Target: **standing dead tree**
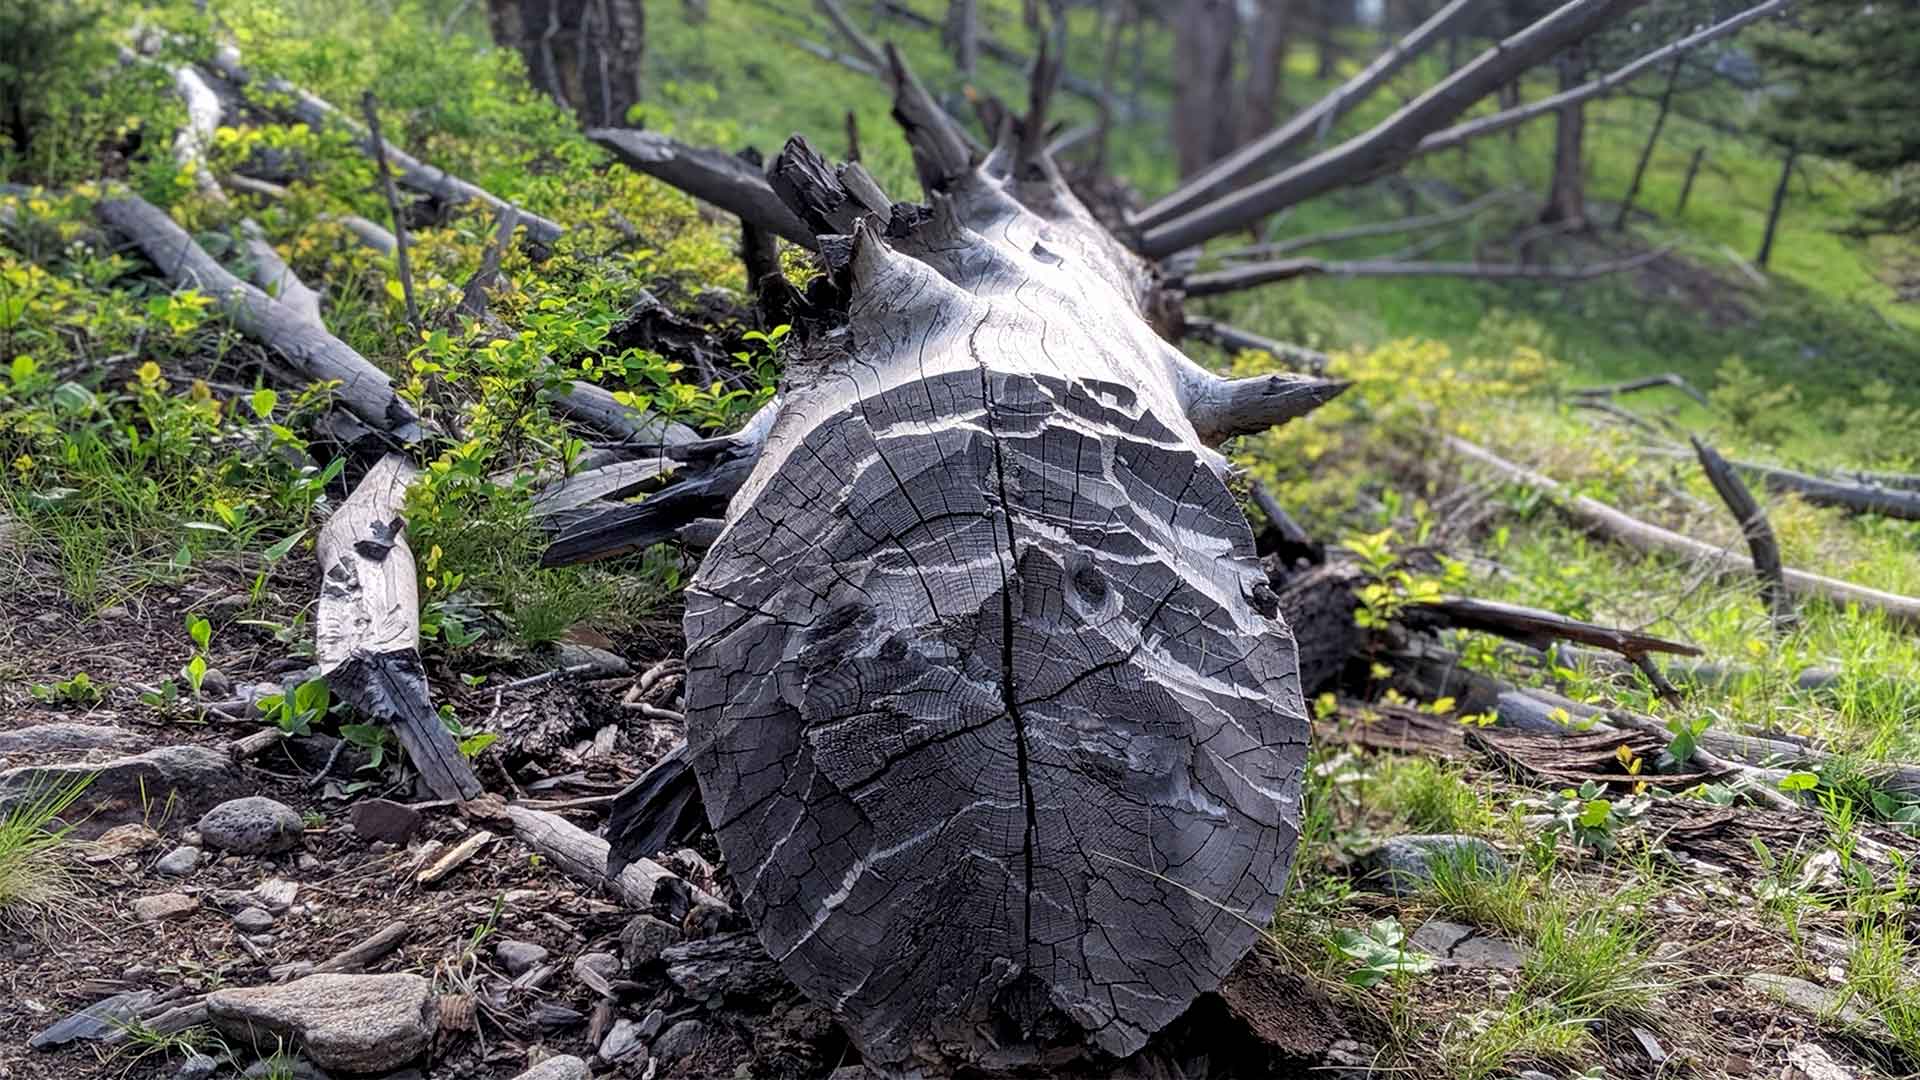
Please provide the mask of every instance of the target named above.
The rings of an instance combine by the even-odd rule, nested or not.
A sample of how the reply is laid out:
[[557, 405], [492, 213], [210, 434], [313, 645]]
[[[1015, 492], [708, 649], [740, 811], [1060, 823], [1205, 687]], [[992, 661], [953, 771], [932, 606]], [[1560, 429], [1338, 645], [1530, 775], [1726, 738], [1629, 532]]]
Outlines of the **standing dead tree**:
[[583, 124], [594, 126], [625, 123], [627, 110], [640, 101], [645, 43], [645, 6], [642, 0], [488, 0], [488, 24], [496, 45], [520, 52], [534, 86], [577, 115]]
[[[1023, 114], [992, 102], [986, 151], [934, 102], [895, 50], [868, 44], [833, 0], [816, 0], [889, 86], [927, 201], [898, 203], [853, 166], [833, 166], [797, 136], [760, 173], [733, 158], [626, 131], [594, 132], [628, 162], [812, 251], [822, 269], [795, 318], [782, 394], [738, 434], [664, 448], [676, 463], [669, 484], [639, 503], [584, 502], [547, 553], [551, 563], [605, 558], [696, 533], [708, 547], [687, 595], [686, 747], [636, 788], [678, 824], [687, 818], [693, 776], [757, 935], [791, 980], [847, 1026], [869, 1067], [889, 1077], [1062, 1068], [1097, 1054], [1131, 1056], [1229, 973], [1272, 912], [1296, 843], [1307, 723], [1303, 696], [1356, 654], [1352, 576], [1330, 565], [1271, 586], [1215, 445], [1303, 415], [1343, 386], [1302, 374], [1231, 380], [1210, 374], [1162, 337], [1183, 325], [1181, 284], [1152, 263], [1296, 203], [1412, 161], [1477, 101], [1637, 6], [1635, 0], [1575, 0], [1478, 56], [1364, 135], [1218, 197], [1208, 180], [1155, 223], [1110, 233], [1067, 188], [1048, 151], [1047, 107], [1060, 67], [1042, 54]], [[1589, 633], [1562, 619], [1464, 604], [1431, 617], [1524, 623], [1526, 635]], [[626, 800], [611, 858], [644, 856], [631, 837], [670, 834]], [[1481, 134], [1546, 114], [1527, 106], [1473, 122]], [[1203, 323], [1213, 340], [1258, 345], [1232, 328]], [[1594, 96], [1616, 84], [1601, 79], [1566, 92]], [[1614, 635], [1629, 652], [1654, 646]], [[1335, 117], [1352, 103], [1313, 107]]]

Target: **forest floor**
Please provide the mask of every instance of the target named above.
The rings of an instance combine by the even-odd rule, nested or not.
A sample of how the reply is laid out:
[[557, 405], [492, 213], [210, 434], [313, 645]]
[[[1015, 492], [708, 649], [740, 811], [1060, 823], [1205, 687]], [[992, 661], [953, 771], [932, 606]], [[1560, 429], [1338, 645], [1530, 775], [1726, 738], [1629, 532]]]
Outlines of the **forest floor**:
[[[419, 222], [414, 257], [429, 313], [425, 337], [408, 332], [393, 268], [326, 215], [388, 219], [356, 147], [259, 114], [213, 149], [220, 176], [255, 171], [289, 185], [286, 199], [208, 203], [165, 152], [181, 114], [165, 82], [128, 70], [67, 108], [79, 146], [21, 166], [49, 190], [9, 201], [29, 222], [0, 245], [0, 451], [0, 800], [11, 794], [0, 850], [0, 1077], [298, 1075], [278, 1036], [249, 1045], [194, 1012], [208, 992], [269, 986], [371, 940], [388, 946], [347, 968], [418, 977], [438, 1016], [392, 1007], [373, 1075], [506, 1079], [552, 1055], [576, 1055], [601, 1076], [823, 1076], [856, 1059], [824, 1015], [782, 985], [735, 916], [659, 926], [517, 836], [506, 806], [547, 810], [593, 832], [608, 799], [672, 743], [680, 588], [695, 561], [665, 548], [604, 568], [542, 569], [527, 484], [499, 479], [586, 448], [538, 402], [559, 371], [626, 391], [706, 432], [727, 431], [768, 394], [779, 347], [741, 315], [732, 223], [606, 161], [469, 35], [441, 38], [444, 12], [235, 2], [221, 16], [247, 58], [343, 105], [374, 87], [394, 139], [571, 230], [547, 262], [509, 252], [486, 325], [448, 315], [488, 246], [490, 216], [453, 210]], [[1461, 634], [1445, 639], [1471, 670], [1648, 715], [1673, 732], [1763, 734], [1833, 756], [1768, 764], [1796, 810], [1757, 809], [1729, 776], [1662, 784], [1674, 765], [1571, 730], [1560, 751], [1506, 743], [1449, 699], [1406, 693], [1385, 655], [1356, 665], [1319, 699], [1300, 867], [1241, 1002], [1294, 1040], [1270, 1062], [1196, 1044], [1177, 1054], [1187, 1075], [1498, 1077], [1897, 1077], [1920, 1072], [1920, 970], [1908, 869], [1920, 814], [1896, 767], [1920, 760], [1920, 646], [1879, 612], [1806, 601], [1797, 627], [1777, 634], [1751, 582], [1612, 544], [1566, 522], [1552, 501], [1452, 458], [1439, 437], [1464, 436], [1638, 517], [1730, 549], [1740, 533], [1677, 434], [1698, 431], [1730, 455], [1821, 469], [1912, 469], [1920, 459], [1920, 399], [1908, 381], [1917, 314], [1886, 285], [1902, 254], [1826, 233], [1855, 180], [1821, 171], [1814, 209], [1788, 226], [1779, 271], [1756, 283], [1720, 250], [1749, 247], [1767, 163], [1716, 140], [1724, 187], [1699, 217], [1565, 242], [1565, 254], [1686, 245], [1628, 278], [1570, 287], [1314, 282], [1220, 305], [1248, 329], [1329, 350], [1353, 389], [1310, 419], [1237, 445], [1235, 455], [1329, 550], [1412, 592], [1429, 585], [1687, 641], [1730, 672], [1663, 697], [1637, 673]], [[428, 681], [490, 795], [467, 805], [432, 800], [381, 737], [334, 703], [292, 707], [311, 677], [315, 501], [345, 494], [300, 432], [317, 411], [194, 295], [161, 286], [137, 258], [90, 254], [86, 183], [105, 168], [210, 238], [252, 213], [305, 281], [325, 284], [328, 327], [406, 383], [425, 415], [455, 431], [406, 510], [422, 578]], [[646, 119], [691, 141], [770, 146], [794, 128], [836, 133], [851, 106], [882, 182], [914, 190], [877, 90], [852, 73], [781, 51], [737, 66], [722, 42], [748, 31], [828, 33], [790, 6], [716, 4], [706, 31], [656, 19], [660, 92]], [[1920, 594], [1920, 527], [1760, 492], [1788, 564], [1905, 595]], [[642, 289], [702, 328], [730, 381], [697, 385], [674, 357], [621, 336]], [[249, 795], [284, 807], [271, 852], [242, 850], [204, 812]], [[1670, 386], [1615, 400], [1636, 419], [1581, 407], [1573, 389], [1669, 370], [1698, 384], [1706, 404]], [[1626, 102], [1597, 126], [1596, 189], [1632, 160], [1644, 103]], [[691, 887], [731, 896], [707, 837], [661, 860]], [[1492, 158], [1437, 167], [1421, 190], [1473, 190], [1489, 174], [1538, 179]], [[1288, 222], [1307, 232], [1384, 212], [1399, 196], [1375, 192]], [[29, 1039], [103, 999], [123, 1009], [66, 1045], [29, 1049]], [[1129, 125], [1116, 162], [1153, 180], [1157, 126]], [[1525, 211], [1481, 222], [1461, 245], [1495, 253], [1526, 231]], [[1427, 872], [1398, 890], [1369, 870], [1409, 844]], [[80, 822], [48, 850], [23, 840], [60, 818]], [[1270, 368], [1271, 357], [1208, 357], [1243, 374]], [[76, 799], [44, 813], [17, 797], [28, 790]], [[184, 2], [157, 15], [204, 33]], [[1672, 198], [1666, 161], [1647, 202]], [[931, 58], [932, 34], [899, 34]]]

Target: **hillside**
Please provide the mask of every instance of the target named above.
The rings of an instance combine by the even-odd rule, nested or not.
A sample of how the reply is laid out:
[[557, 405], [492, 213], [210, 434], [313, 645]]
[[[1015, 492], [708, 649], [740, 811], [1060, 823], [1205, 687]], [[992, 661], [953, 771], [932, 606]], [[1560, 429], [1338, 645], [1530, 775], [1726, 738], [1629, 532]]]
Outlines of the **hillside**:
[[[48, 46], [33, 105], [58, 123], [0, 160], [0, 559], [0, 936], [11, 1000], [0, 1005], [0, 1076], [382, 1075], [396, 1077], [867, 1075], [841, 1018], [799, 992], [754, 936], [744, 895], [704, 818], [621, 876], [604, 866], [615, 794], [684, 744], [692, 702], [683, 616], [704, 545], [688, 531], [605, 562], [545, 566], [552, 538], [591, 514], [644, 505], [743, 445], [723, 440], [828, 355], [836, 272], [798, 243], [779, 252], [793, 316], [781, 322], [742, 266], [740, 221], [615, 161], [488, 39], [484, 12], [467, 3], [221, 3], [211, 18], [184, 1], [107, 14]], [[1304, 699], [1313, 725], [1291, 881], [1251, 960], [1150, 1050], [1187, 1076], [1899, 1077], [1920, 1071], [1910, 863], [1920, 822], [1920, 499], [1920, 396], [1911, 245], [1841, 234], [1871, 182], [1835, 163], [1805, 162], [1766, 273], [1751, 268], [1779, 163], [1732, 133], [1746, 100], [1671, 120], [1625, 232], [1607, 229], [1653, 115], [1650, 101], [1615, 95], [1589, 105], [1589, 193], [1600, 228], [1570, 236], [1535, 229], [1553, 134], [1544, 122], [1281, 216], [1263, 239], [1286, 239], [1502, 196], [1419, 252], [1421, 260], [1644, 260], [1627, 272], [1576, 282], [1325, 276], [1189, 303], [1187, 311], [1324, 353], [1345, 390], [1300, 420], [1226, 443], [1272, 596], [1337, 583], [1331, 671]], [[918, 198], [917, 170], [882, 81], [808, 51], [845, 45], [802, 0], [715, 0], [648, 10], [644, 100], [632, 123], [690, 144], [773, 154], [798, 131], [836, 160], [850, 149], [894, 199]], [[267, 344], [206, 271], [174, 272], [168, 253], [195, 246], [279, 309], [313, 289], [308, 327], [392, 379], [372, 419]], [[1883, 473], [1879, 513], [1858, 513], [1740, 466], [1792, 570], [1791, 614], [1755, 581], [1743, 533], [1688, 441], [1840, 484]], [[340, 675], [330, 653], [337, 601], [408, 550], [419, 574], [392, 609], [418, 624], [417, 684]], [[1109, 167], [1148, 199], [1175, 184], [1165, 136], [1170, 86], [1156, 73], [1114, 132]], [[367, 94], [390, 144], [516, 209], [510, 238], [496, 203], [400, 185], [393, 207], [356, 127]], [[867, 28], [897, 43], [936, 97], [967, 100], [933, 27], [897, 17]], [[1325, 137], [1361, 132], [1446, 68], [1424, 58]], [[1563, 621], [1495, 634], [1441, 598], [1520, 604]], [[1283, 374], [1283, 357], [1190, 344], [1194, 359], [1232, 376]], [[424, 729], [484, 794], [439, 792], [414, 746]], [[220, 116], [198, 151], [179, 80], [184, 69], [214, 89]], [[1011, 2], [982, 3], [986, 30], [1023, 55], [1040, 46]], [[1094, 12], [1074, 10], [1068, 69], [1098, 70]], [[988, 57], [974, 94], [1023, 100], [1025, 73]], [[1285, 93], [1298, 104], [1326, 89], [1304, 44], [1289, 57]], [[1681, 553], [1609, 525], [1594, 503], [1700, 544]], [[1404, 235], [1314, 249], [1350, 260], [1402, 251]], [[1092, 120], [1092, 104], [1067, 92], [1053, 114], [1065, 128]], [[1684, 214], [1672, 212], [1695, 146], [1707, 155]], [[1352, 28], [1342, 78], [1372, 55], [1372, 36]], [[1669, 372], [1679, 380], [1608, 395], [1580, 391]], [[378, 543], [327, 533], [364, 509]], [[172, 245], [136, 243], [145, 204]], [[339, 109], [322, 123], [278, 77]], [[396, 223], [408, 237], [408, 286], [390, 249]], [[1143, 70], [1170, 71], [1166, 41], [1152, 40]], [[419, 691], [412, 728], [382, 711]], [[1243, 238], [1219, 238], [1200, 263], [1214, 269]], [[367, 475], [420, 473], [378, 492]]]

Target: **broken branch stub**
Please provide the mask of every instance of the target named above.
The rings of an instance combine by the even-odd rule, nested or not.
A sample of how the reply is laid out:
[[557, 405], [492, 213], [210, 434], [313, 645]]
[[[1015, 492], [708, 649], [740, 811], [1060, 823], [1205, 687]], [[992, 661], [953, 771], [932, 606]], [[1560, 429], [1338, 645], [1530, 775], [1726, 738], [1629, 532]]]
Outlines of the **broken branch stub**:
[[850, 323], [842, 352], [794, 365], [767, 437], [686, 597], [688, 751], [719, 839], [761, 940], [801, 990], [834, 1010], [882, 1076], [950, 1075], [963, 1066], [1015, 1067], [1067, 1046], [1130, 1055], [1226, 975], [1271, 916], [1294, 853], [1308, 728], [1293, 638], [1278, 611], [1220, 458], [1195, 426], [1238, 393], [1160, 340], [1143, 314], [1149, 274], [1069, 194], [1044, 154], [1008, 161], [1010, 141], [976, 168], [940, 123], [916, 123], [911, 76], [897, 78], [907, 134], [934, 189], [924, 218], [852, 224]]
[[323, 526], [315, 542], [323, 579], [315, 616], [316, 658], [329, 687], [362, 714], [390, 727], [430, 790], [439, 798], [465, 800], [477, 797], [484, 790], [433, 706], [419, 648], [419, 602], [414, 559], [404, 537], [401, 509], [409, 486], [420, 472], [404, 455], [390, 453], [377, 462]]

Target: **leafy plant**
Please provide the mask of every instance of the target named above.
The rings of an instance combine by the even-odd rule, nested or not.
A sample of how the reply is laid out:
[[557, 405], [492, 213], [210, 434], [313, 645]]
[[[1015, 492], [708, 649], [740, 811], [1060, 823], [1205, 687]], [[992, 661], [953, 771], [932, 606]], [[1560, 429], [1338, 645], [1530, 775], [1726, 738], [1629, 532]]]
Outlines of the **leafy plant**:
[[1570, 839], [1576, 846], [1605, 853], [1615, 849], [1623, 831], [1646, 813], [1652, 799], [1644, 793], [1616, 798], [1607, 795], [1605, 786], [1595, 781], [1586, 781], [1578, 789], [1564, 788], [1541, 799], [1527, 800], [1525, 804], [1541, 809], [1547, 817], [1546, 827], [1549, 834]]
[[76, 673], [68, 679], [33, 685], [29, 691], [34, 698], [49, 703], [62, 703], [85, 707], [96, 705], [103, 699], [104, 691], [83, 671]]
[[302, 682], [290, 695], [283, 693], [264, 696], [259, 700], [258, 708], [289, 736], [307, 736], [311, 734], [311, 725], [328, 713], [333, 704], [327, 683], [321, 677]]
[[1408, 949], [1403, 930], [1397, 918], [1389, 917], [1373, 922], [1363, 930], [1348, 928], [1337, 931], [1332, 937], [1333, 945], [1353, 963], [1346, 981], [1357, 987], [1371, 987], [1392, 976], [1422, 974], [1432, 969], [1435, 963], [1432, 957]]

